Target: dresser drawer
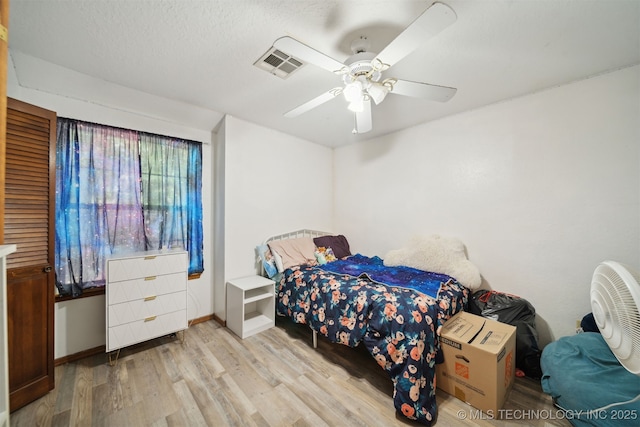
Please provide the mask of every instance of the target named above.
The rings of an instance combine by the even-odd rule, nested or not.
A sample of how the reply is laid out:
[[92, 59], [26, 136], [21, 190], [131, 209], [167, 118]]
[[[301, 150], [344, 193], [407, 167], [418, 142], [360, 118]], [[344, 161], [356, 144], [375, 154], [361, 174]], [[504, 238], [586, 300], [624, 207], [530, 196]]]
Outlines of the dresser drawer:
[[107, 270], [105, 319], [106, 323], [106, 350], [110, 352], [134, 344], [188, 329], [187, 291], [188, 269], [188, 252], [181, 250], [162, 250], [160, 251], [145, 251], [108, 259], [106, 266]]
[[107, 346], [106, 351], [108, 352], [130, 345], [166, 335], [175, 332], [182, 330], [187, 329], [187, 315], [186, 310], [182, 310], [162, 315], [159, 315], [151, 319], [144, 319], [108, 328]]
[[158, 276], [166, 274], [184, 271], [186, 275], [188, 268], [187, 252], [177, 252], [179, 253], [157, 254], [150, 254], [142, 257], [128, 258], [121, 258], [109, 260], [107, 270], [109, 283], [147, 277]]
[[165, 314], [186, 309], [186, 292], [179, 292], [119, 303], [108, 306], [108, 312], [109, 326], [111, 327], [146, 319]]
[[128, 301], [137, 300], [186, 290], [185, 283], [187, 273], [175, 273], [158, 276], [153, 276], [126, 281], [109, 283], [107, 291], [107, 305], [117, 304]]

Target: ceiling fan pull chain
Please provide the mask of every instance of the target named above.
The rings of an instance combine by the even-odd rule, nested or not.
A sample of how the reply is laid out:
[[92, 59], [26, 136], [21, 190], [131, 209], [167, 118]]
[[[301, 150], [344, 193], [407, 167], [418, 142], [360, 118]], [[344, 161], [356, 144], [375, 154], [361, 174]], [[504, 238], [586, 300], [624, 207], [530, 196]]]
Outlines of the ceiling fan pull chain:
[[358, 134], [357, 125], [357, 114], [355, 113], [353, 114], [354, 122], [354, 126], [352, 132], [352, 134]]

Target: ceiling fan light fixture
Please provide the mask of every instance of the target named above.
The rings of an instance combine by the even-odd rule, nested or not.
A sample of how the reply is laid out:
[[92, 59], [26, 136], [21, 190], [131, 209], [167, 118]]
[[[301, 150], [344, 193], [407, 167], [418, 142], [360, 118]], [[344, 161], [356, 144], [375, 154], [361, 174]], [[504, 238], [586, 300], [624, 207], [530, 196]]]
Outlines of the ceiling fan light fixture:
[[360, 98], [356, 99], [349, 103], [348, 108], [350, 111], [358, 113], [359, 112], [363, 112], [364, 110], [364, 97], [360, 95]]
[[387, 85], [381, 83], [373, 82], [367, 90], [368, 95], [369, 95], [376, 105], [380, 104], [384, 99], [389, 92], [391, 88]]
[[358, 80], [353, 81], [353, 82], [346, 84], [343, 90], [343, 94], [348, 103], [353, 103], [358, 101], [358, 100], [362, 101], [362, 96], [363, 96], [362, 92], [363, 88], [362, 83]]

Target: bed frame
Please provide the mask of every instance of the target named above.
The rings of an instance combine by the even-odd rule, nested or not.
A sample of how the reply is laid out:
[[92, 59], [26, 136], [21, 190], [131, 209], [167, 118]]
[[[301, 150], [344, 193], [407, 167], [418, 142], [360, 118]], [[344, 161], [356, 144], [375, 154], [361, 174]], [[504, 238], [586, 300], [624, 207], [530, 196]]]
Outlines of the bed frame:
[[328, 235], [332, 235], [335, 233], [330, 232], [313, 230], [309, 229], [303, 229], [294, 231], [278, 235], [272, 236], [268, 238], [264, 241], [265, 244], [271, 241], [305, 237], [313, 237], [311, 238], [318, 237]]
[[[313, 238], [323, 236], [336, 234], [335, 233], [308, 229], [301, 229], [299, 230], [268, 237], [264, 242], [265, 245], [272, 241], [291, 239], [296, 238], [309, 237]], [[317, 348], [317, 331], [312, 329], [312, 338], [313, 348]], [[261, 267], [261, 275], [264, 276], [265, 274], [264, 268], [262, 267], [262, 263], [260, 263]]]

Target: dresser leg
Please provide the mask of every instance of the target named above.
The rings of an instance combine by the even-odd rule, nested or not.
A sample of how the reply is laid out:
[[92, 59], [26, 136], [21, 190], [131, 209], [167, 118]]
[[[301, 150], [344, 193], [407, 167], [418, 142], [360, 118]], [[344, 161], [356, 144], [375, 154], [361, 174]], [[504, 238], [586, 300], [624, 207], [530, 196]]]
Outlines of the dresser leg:
[[115, 359], [114, 356], [113, 358], [114, 352], [112, 352], [108, 353], [108, 358], [109, 364], [110, 366], [114, 366], [118, 363], [117, 362], [119, 356], [120, 350], [119, 348], [116, 352], [115, 350]]

